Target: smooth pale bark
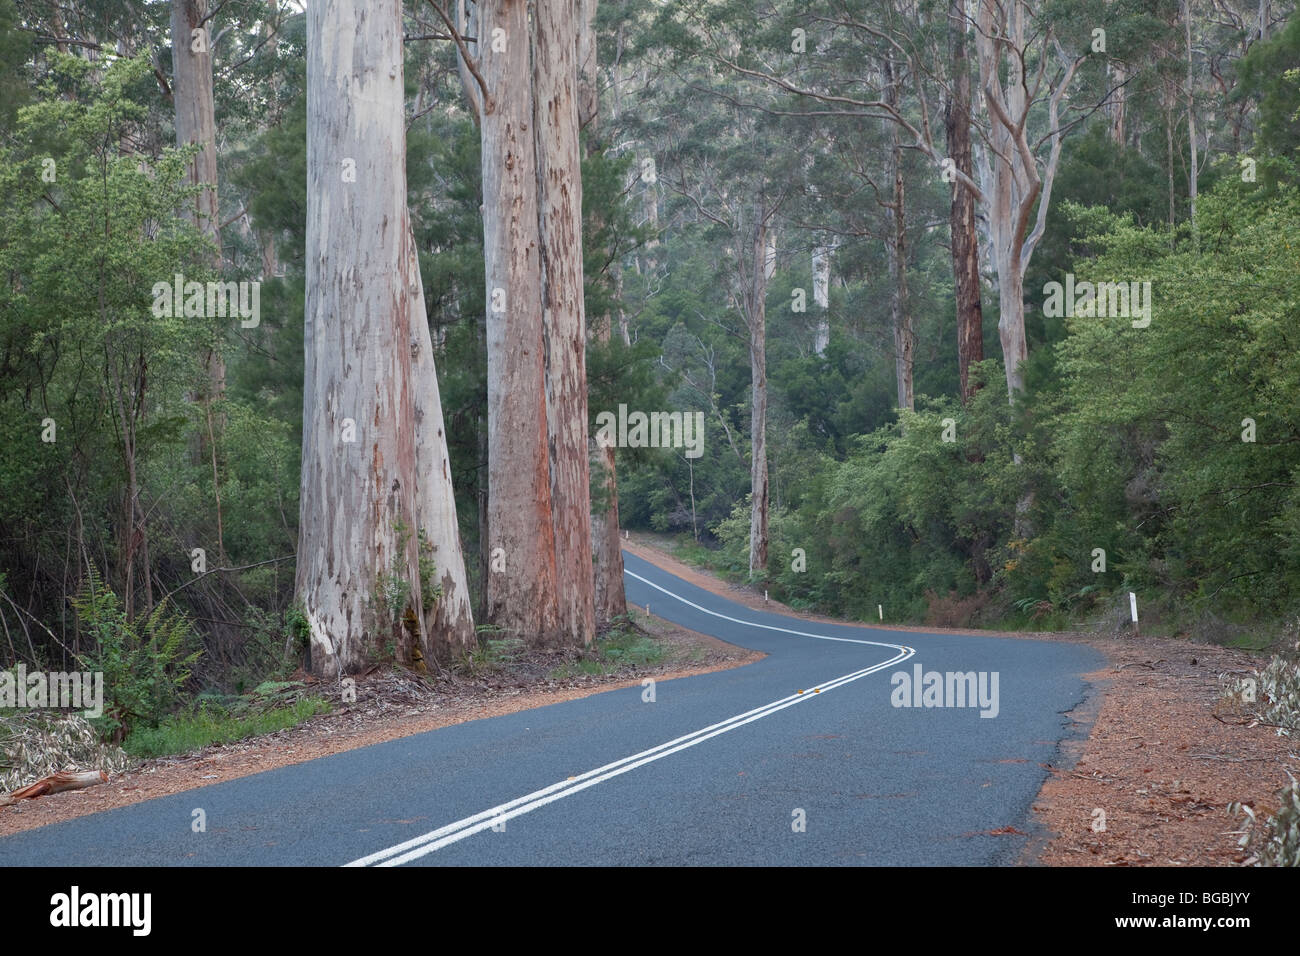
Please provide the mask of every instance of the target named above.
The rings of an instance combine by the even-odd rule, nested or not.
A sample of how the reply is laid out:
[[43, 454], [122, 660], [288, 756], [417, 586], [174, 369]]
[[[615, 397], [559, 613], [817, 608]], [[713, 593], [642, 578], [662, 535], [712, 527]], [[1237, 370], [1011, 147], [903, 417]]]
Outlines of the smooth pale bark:
[[[1060, 104], [1082, 59], [1069, 60], [1057, 49], [1063, 71], [1047, 97], [1047, 123], [1044, 135], [1051, 143], [1047, 159], [1039, 159], [1029, 141], [1028, 114], [1033, 103], [1028, 90], [1048, 89], [1044, 75], [1051, 52], [1033, 20], [1025, 0], [979, 0], [975, 40], [980, 80], [989, 121], [988, 146], [980, 170], [992, 261], [999, 280], [999, 333], [1003, 354], [1009, 401], [1025, 388], [1022, 364], [1027, 357], [1023, 293], [1024, 275], [1033, 252], [1044, 231], [1062, 140]], [[1041, 62], [1035, 77], [1022, 77], [1019, 52], [1036, 44]], [[1010, 69], [1004, 85], [1000, 67], [1005, 61]]]
[[300, 530], [296, 590], [310, 627], [312, 670], [328, 677], [356, 671], [389, 642], [409, 657], [413, 636], [403, 620], [414, 615], [418, 625], [422, 604], [417, 548], [416, 385], [411, 349], [412, 289], [418, 287], [407, 219], [401, 0], [380, 0], [362, 5], [344, 0], [307, 6], [307, 198], [304, 415]]
[[1110, 117], [1110, 137], [1117, 147], [1126, 147], [1127, 91], [1127, 73], [1124, 64], [1117, 62], [1107, 64], [1108, 77], [1112, 78], [1112, 92], [1108, 110]]
[[949, 218], [954, 284], [961, 399], [964, 405], [969, 402], [975, 391], [969, 372], [970, 366], [984, 359], [976, 206], [976, 193], [966, 184], [974, 178], [970, 129], [971, 123], [971, 91], [962, 0], [951, 0], [949, 17], [949, 51], [954, 66], [950, 97], [946, 105], [945, 124], [947, 151], [961, 177], [955, 177]]
[[826, 246], [817, 246], [812, 252], [812, 272], [814, 305], [818, 310], [814, 341], [814, 353], [818, 356], [823, 356], [828, 345], [830, 332], [828, 311], [831, 258], [831, 249]]
[[769, 541], [768, 529], [769, 507], [769, 479], [766, 449], [767, 389], [765, 350], [765, 302], [767, 282], [767, 219], [765, 211], [760, 209], [755, 224], [749, 287], [746, 291], [746, 318], [750, 335], [752, 402], [751, 431], [751, 511], [749, 573], [751, 580], [757, 572], [766, 577]]
[[574, 0], [535, 0], [533, 15], [533, 99], [537, 162], [539, 226], [542, 253], [543, 321], [546, 361], [546, 413], [549, 435], [551, 504], [560, 627], [567, 642], [590, 645], [595, 635], [587, 397], [585, 358], [586, 330], [583, 279], [581, 158], [577, 101], [576, 46], [572, 36], [576, 13]]
[[431, 595], [422, 595], [425, 606], [422, 633], [425, 658], [448, 660], [476, 645], [476, 636], [472, 606], [458, 524], [451, 468], [434, 355], [414, 238], [408, 211], [404, 206], [408, 255], [407, 272], [412, 371], [412, 396], [415, 424], [415, 471], [417, 528], [422, 532], [426, 558], [435, 562], [430, 584], [441, 591], [435, 602]]
[[556, 643], [561, 641], [552, 517], [546, 408], [537, 169], [534, 136], [527, 3], [523, 0], [490, 0], [477, 6], [478, 68], [489, 91], [480, 116], [484, 240], [487, 299], [488, 432], [489, 478], [488, 526], [489, 538], [488, 614], [491, 623], [529, 642]]

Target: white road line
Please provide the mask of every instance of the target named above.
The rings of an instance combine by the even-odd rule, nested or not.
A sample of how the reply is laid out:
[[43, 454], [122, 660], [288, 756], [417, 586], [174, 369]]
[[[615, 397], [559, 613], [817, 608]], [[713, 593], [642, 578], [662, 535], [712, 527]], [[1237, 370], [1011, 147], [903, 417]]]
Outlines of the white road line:
[[[682, 750], [818, 695], [811, 693], [800, 693], [778, 700], [638, 753], [568, 779], [351, 862], [346, 866], [396, 866], [412, 861], [481, 831]], [[625, 573], [698, 610], [737, 624], [812, 638], [886, 647], [899, 651], [893, 658], [816, 686], [816, 691], [829, 691], [910, 658], [915, 652], [913, 648], [897, 644], [822, 635], [740, 620], [704, 608], [626, 569]]]
[[781, 632], [801, 636], [825, 640], [864, 644], [901, 649], [913, 653], [913, 649], [901, 645], [865, 640], [814, 634], [781, 627], [742, 620], [710, 610], [692, 602], [625, 568], [624, 573], [699, 611], [724, 620], [750, 627]]

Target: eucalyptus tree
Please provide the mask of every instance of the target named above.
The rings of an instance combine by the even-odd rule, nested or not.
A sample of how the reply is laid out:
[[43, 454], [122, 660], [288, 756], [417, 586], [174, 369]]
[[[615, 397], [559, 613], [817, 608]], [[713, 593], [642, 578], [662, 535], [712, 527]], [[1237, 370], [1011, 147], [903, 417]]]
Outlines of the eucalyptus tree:
[[304, 416], [297, 593], [310, 633], [313, 669], [328, 676], [353, 671], [389, 643], [406, 660], [466, 647], [474, 633], [456, 522], [445, 436], [415, 247], [407, 206], [401, 0], [384, 0], [361, 7], [350, 2], [310, 5], [307, 14], [307, 199]]

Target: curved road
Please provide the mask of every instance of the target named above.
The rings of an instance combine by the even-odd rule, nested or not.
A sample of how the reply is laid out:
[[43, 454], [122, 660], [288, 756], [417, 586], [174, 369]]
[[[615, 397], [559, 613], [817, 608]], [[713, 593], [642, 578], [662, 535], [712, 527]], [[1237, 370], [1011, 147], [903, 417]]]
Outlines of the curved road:
[[[537, 709], [456, 725], [30, 831], [0, 840], [0, 865], [667, 865], [1006, 864], [1015, 863], [1035, 829], [1029, 808], [1072, 725], [1064, 714], [1084, 697], [1082, 674], [1101, 666], [1101, 656], [1087, 647], [969, 635], [935, 635], [816, 623], [745, 609], [625, 553], [628, 601], [688, 628], [767, 653], [760, 662], [720, 672], [601, 693]], [[924, 705], [922, 690], [895, 687], [894, 675], [915, 676], [916, 668], [942, 675], [930, 701], [969, 706], [896, 706], [901, 697]], [[966, 684], [946, 673], [984, 675], [985, 705], [955, 696]], [[195, 808], [206, 814], [206, 832], [192, 832]]]

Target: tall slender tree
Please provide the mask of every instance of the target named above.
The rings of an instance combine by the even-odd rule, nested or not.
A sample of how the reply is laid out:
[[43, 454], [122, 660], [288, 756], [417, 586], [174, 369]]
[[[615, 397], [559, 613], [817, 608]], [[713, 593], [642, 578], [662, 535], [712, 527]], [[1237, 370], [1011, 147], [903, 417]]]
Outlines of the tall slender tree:
[[945, 130], [948, 156], [962, 177], [952, 176], [953, 191], [949, 217], [951, 255], [953, 267], [960, 389], [963, 403], [968, 403], [975, 389], [969, 373], [970, 366], [984, 359], [976, 203], [976, 195], [969, 185], [974, 177], [971, 138], [971, 81], [966, 39], [967, 21], [964, 11], [964, 0], [950, 0], [948, 18], [948, 49], [952, 64], [952, 76], [945, 108]]
[[[190, 164], [191, 183], [201, 185], [188, 212], [195, 225], [213, 244], [212, 266], [221, 267], [220, 223], [217, 190], [217, 168], [211, 32], [208, 0], [171, 0], [171, 28], [173, 71], [172, 96], [178, 145], [199, 147]], [[203, 418], [192, 447], [196, 459], [205, 460], [211, 465], [218, 551], [224, 562], [224, 547], [217, 443], [224, 424], [215, 406], [224, 398], [226, 387], [226, 369], [219, 329], [214, 328], [215, 338], [204, 350], [206, 381], [202, 394], [197, 396]]]
[[[487, 316], [486, 335], [488, 392], [488, 545], [487, 613], [490, 623], [531, 642], [556, 643], [563, 641], [558, 595], [547, 409], [539, 187], [527, 0], [485, 0], [469, 10], [461, 3], [454, 18], [435, 3], [435, 9], [456, 32], [462, 81], [480, 130]], [[472, 22], [473, 40], [465, 38]]]

